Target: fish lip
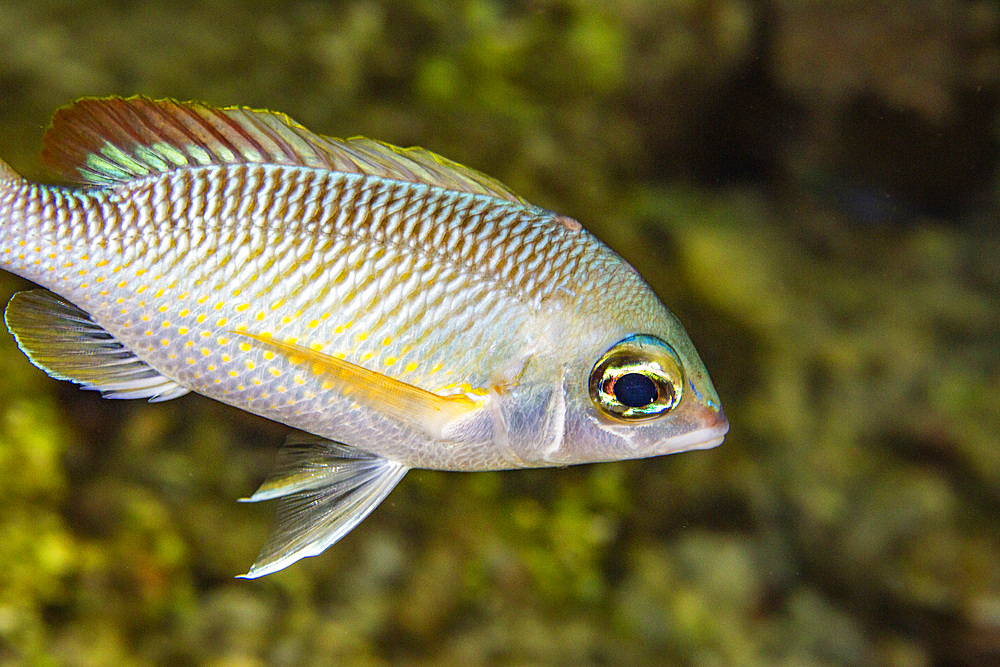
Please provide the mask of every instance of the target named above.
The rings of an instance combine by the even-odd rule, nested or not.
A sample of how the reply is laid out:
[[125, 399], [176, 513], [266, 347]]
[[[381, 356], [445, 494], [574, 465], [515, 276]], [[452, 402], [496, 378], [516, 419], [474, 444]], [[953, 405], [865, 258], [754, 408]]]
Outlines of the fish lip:
[[722, 443], [730, 427], [729, 422], [721, 408], [699, 405], [695, 412], [695, 423], [701, 427], [689, 432], [668, 438], [662, 442], [663, 446], [662, 450], [664, 454], [693, 450], [700, 450], [713, 448]]

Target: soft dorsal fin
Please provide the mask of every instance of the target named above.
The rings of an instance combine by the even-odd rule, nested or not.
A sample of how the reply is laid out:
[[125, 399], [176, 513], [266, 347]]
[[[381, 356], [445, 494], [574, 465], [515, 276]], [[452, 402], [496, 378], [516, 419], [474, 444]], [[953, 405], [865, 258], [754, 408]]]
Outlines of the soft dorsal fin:
[[459, 191], [492, 196], [523, 204], [524, 200], [491, 177], [420, 148], [403, 148], [361, 137], [342, 140], [315, 134], [281, 113], [240, 107], [216, 108], [200, 103], [134, 97], [84, 98], [57, 111], [43, 140], [42, 163], [53, 173], [73, 183], [104, 186], [181, 167], [248, 162], [306, 166], [432, 185]]
[[39, 289], [16, 293], [8, 303], [5, 313], [6, 324], [21, 349], [33, 364], [55, 379], [72, 381], [90, 390], [98, 390], [107, 398], [147, 398], [151, 401], [165, 401], [188, 393], [188, 389], [161, 375], [137, 357], [100, 326], [84, 311], [46, 290]]

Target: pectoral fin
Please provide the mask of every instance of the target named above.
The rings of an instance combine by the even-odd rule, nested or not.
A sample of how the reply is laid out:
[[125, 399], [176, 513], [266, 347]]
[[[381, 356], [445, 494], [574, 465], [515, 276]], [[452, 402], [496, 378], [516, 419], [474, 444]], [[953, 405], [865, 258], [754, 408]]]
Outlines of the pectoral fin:
[[314, 374], [323, 378], [330, 388], [355, 401], [415, 428], [435, 439], [445, 439], [450, 426], [459, 423], [483, 407], [482, 403], [462, 394], [442, 396], [338, 358], [300, 346], [245, 332], [233, 332], [253, 339], [262, 345], [285, 355], [295, 364], [307, 364]]
[[246, 502], [254, 502], [278, 498], [275, 527], [250, 570], [240, 578], [256, 578], [280, 570], [302, 558], [317, 555], [339, 540], [362, 521], [388, 494], [409, 469], [401, 464], [345, 445], [306, 434], [295, 434], [279, 452], [277, 465], [269, 478]]

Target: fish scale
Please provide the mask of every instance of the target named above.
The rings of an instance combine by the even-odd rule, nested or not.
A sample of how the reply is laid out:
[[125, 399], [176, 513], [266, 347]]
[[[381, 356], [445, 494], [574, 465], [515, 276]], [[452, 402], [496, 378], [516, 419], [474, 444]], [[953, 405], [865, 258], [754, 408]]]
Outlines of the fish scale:
[[[456, 370], [489, 368], [480, 334], [484, 316], [498, 312], [513, 322], [530, 320], [530, 312], [505, 292], [539, 301], [552, 291], [553, 283], [501, 282], [516, 277], [516, 258], [518, 232], [527, 244], [538, 241], [529, 224], [545, 216], [536, 211], [514, 215], [503, 206], [474, 196], [459, 197], [429, 188], [354, 176], [318, 178], [306, 168], [242, 165], [177, 172], [113, 191], [70, 198], [60, 191], [57, 206], [72, 203], [73, 214], [56, 232], [63, 237], [82, 222], [89, 231], [98, 218], [102, 227], [86, 236], [88, 259], [109, 262], [104, 268], [124, 278], [107, 289], [81, 276], [79, 284], [59, 290], [72, 301], [86, 302], [108, 331], [169, 377], [200, 392], [229, 401], [248, 400], [232, 396], [258, 390], [270, 399], [281, 385], [267, 375], [271, 369], [284, 375], [283, 360], [264, 360], [259, 353], [241, 351], [224, 331], [241, 327], [299, 339], [322, 350], [378, 363], [393, 358], [393, 375], [406, 375], [407, 361], [414, 360], [423, 368], [409, 372], [413, 379], [439, 389], [452, 384]], [[262, 186], [270, 193], [268, 207], [248, 205], [228, 224], [225, 217], [190, 216], [193, 211], [227, 210], [207, 200], [211, 182], [223, 180], [241, 184], [230, 196], [246, 202]], [[430, 242], [438, 232], [447, 235], [462, 223], [467, 210], [476, 224], [469, 235], [449, 234], [456, 239], [452, 259], [473, 270], [461, 272], [432, 261], [443, 257]], [[258, 271], [263, 261], [278, 267], [280, 259], [267, 251], [271, 243], [294, 237], [298, 262], [286, 268], [283, 279]], [[433, 292], [440, 281], [439, 298], [412, 312], [409, 322], [421, 329], [390, 327], [385, 320], [413, 297]], [[428, 255], [419, 285], [406, 292], [398, 289], [400, 276], [422, 255]], [[180, 321], [196, 320], [199, 314], [214, 315], [215, 327], [194, 326], [184, 335], [161, 338], [164, 328], [175, 334]], [[322, 399], [306, 385], [288, 397], [296, 411], [313, 412], [308, 402]], [[473, 352], [457, 362], [434, 352], [443, 337]], [[353, 279], [339, 285], [324, 283], [316, 290], [316, 274], [345, 273]], [[311, 218], [298, 217], [303, 199], [329, 202]], [[250, 303], [265, 296], [287, 302], [276, 310], [252, 308]], [[289, 408], [274, 402], [252, 410], [279, 419]], [[386, 205], [397, 198], [418, 204], [411, 215], [399, 215], [408, 209]], [[136, 248], [135, 260], [116, 263], [117, 249]], [[29, 270], [25, 276], [49, 288], [62, 287]], [[490, 243], [490, 237], [509, 233], [516, 242], [501, 246]], [[474, 386], [485, 380], [486, 373], [463, 373], [466, 383]], [[432, 346], [420, 347], [427, 331], [439, 332]], [[194, 305], [181, 317], [179, 293]], [[152, 283], [166, 283], [165, 291], [157, 298], [150, 288]], [[282, 324], [281, 317], [294, 306], [295, 321]], [[445, 295], [470, 294], [455, 305]], [[442, 219], [429, 214], [447, 209], [452, 217]], [[353, 261], [341, 268], [339, 263], [353, 251]], [[502, 310], [487, 307], [499, 300], [507, 303]], [[358, 215], [357, 204], [367, 204], [365, 216]], [[328, 318], [332, 309], [342, 314], [338, 321]], [[525, 340], [513, 340], [508, 347], [523, 347]], [[240, 296], [233, 298], [231, 285], [239, 285]], [[38, 223], [25, 214], [27, 229]], [[349, 323], [350, 329], [338, 334], [335, 328]], [[388, 347], [379, 342], [388, 336], [395, 341]], [[334, 435], [327, 426], [319, 426], [321, 434]], [[401, 196], [409, 190], [420, 190], [414, 197]], [[307, 325], [326, 316], [318, 327]], [[306, 180], [313, 187], [297, 189]], [[287, 195], [302, 192], [293, 202]], [[280, 292], [280, 283], [293, 286]], [[405, 356], [400, 345], [411, 347]], [[450, 198], [445, 208], [437, 203]], [[494, 346], [495, 353], [510, 353]]]
[[[683, 329], [631, 267], [573, 220], [530, 204], [488, 177], [422, 149], [403, 149], [362, 138], [343, 140], [316, 135], [278, 113], [137, 98], [84, 99], [58, 112], [44, 140], [43, 162], [73, 186], [29, 184], [0, 161], [0, 265], [48, 289], [15, 294], [6, 311], [7, 325], [31, 360], [52, 375], [116, 397], [167, 400], [193, 391], [310, 433], [282, 450], [276, 470], [251, 500], [279, 498], [278, 525], [248, 576], [259, 576], [324, 550], [365, 517], [411, 467], [473, 471], [633, 458], [717, 445], [728, 427], [707, 374]], [[625, 372], [633, 390], [617, 395], [614, 379]], [[605, 403], [647, 401], [634, 407]]]

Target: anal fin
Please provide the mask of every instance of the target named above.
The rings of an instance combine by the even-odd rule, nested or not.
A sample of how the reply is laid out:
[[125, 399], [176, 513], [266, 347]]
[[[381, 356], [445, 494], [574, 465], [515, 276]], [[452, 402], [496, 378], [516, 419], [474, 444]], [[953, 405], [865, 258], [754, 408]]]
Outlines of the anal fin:
[[292, 436], [279, 452], [277, 463], [271, 475], [253, 495], [243, 502], [255, 502], [277, 498], [276, 525], [250, 570], [240, 578], [257, 578], [277, 571], [303, 558], [317, 555], [339, 540], [362, 521], [389, 493], [409, 469], [404, 465], [361, 450], [315, 436], [298, 433]]
[[188, 393], [188, 389], [163, 376], [140, 359], [93, 320], [87, 313], [45, 289], [17, 292], [8, 303], [5, 313], [6, 324], [21, 349], [33, 364], [54, 378], [74, 382], [89, 390], [101, 391], [104, 397], [125, 399], [146, 398], [153, 402], [169, 400]]

